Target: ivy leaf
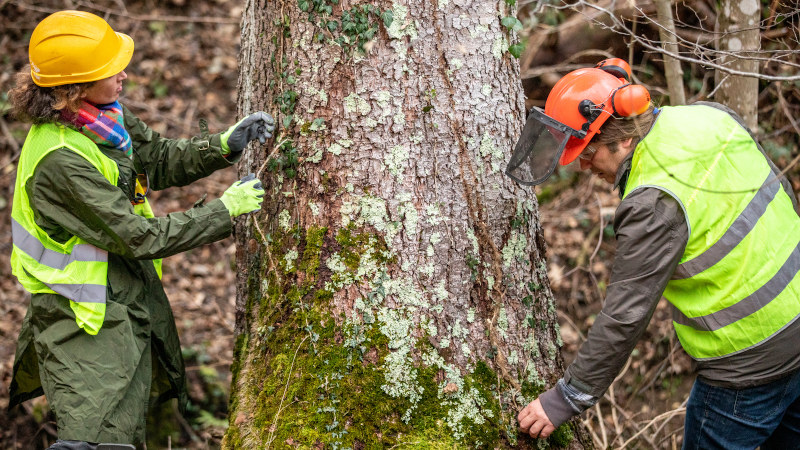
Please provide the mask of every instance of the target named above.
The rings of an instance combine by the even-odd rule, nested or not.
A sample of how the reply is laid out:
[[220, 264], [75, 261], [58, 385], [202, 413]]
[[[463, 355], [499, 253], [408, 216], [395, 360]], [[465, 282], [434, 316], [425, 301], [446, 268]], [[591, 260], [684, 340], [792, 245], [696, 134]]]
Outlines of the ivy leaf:
[[514, 31], [520, 31], [523, 27], [521, 22], [515, 17], [511, 16], [507, 16], [502, 19], [501, 22], [502, 25], [507, 28]]
[[512, 7], [516, 5], [516, 0], [505, 0], [505, 2], [508, 6]]
[[298, 6], [302, 12], [308, 12], [310, 4], [311, 3], [307, 0], [298, 0]]
[[508, 50], [515, 58], [519, 58], [521, 54], [524, 49], [524, 44], [520, 43], [518, 43], [510, 46], [509, 46]]
[[338, 27], [338, 22], [334, 21], [328, 21], [326, 26], [329, 31], [334, 32]]
[[310, 128], [311, 131], [319, 131], [325, 129], [325, 122], [323, 118], [317, 118], [312, 121]]
[[393, 12], [390, 10], [386, 10], [380, 16], [383, 21], [386, 28], [390, 27], [393, 21]]
[[284, 117], [283, 120], [282, 124], [284, 129], [289, 128], [291, 124], [293, 119], [293, 115], [288, 115]]

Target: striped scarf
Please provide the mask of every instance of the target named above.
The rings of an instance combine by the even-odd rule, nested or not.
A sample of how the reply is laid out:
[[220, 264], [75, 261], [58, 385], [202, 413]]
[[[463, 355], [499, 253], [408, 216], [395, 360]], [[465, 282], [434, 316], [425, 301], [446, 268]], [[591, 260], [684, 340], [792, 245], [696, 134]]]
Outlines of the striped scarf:
[[83, 101], [82, 105], [77, 114], [63, 114], [62, 118], [67, 122], [75, 126], [84, 135], [97, 144], [119, 148], [127, 157], [132, 158], [132, 149], [130, 137], [124, 126], [123, 113], [119, 102], [102, 105], [96, 105]]

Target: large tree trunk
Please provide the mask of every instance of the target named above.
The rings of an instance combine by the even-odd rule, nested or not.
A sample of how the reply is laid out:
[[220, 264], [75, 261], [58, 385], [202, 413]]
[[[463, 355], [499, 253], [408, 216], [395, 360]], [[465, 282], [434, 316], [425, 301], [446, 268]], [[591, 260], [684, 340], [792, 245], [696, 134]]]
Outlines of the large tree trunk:
[[[267, 192], [262, 211], [239, 223], [236, 230], [239, 279], [237, 328], [230, 426], [224, 442], [227, 448], [301, 447], [352, 448], [463, 446], [487, 448], [536, 445], [517, 433], [516, 413], [562, 374], [555, 307], [547, 278], [537, 201], [531, 191], [517, 187], [502, 171], [523, 122], [524, 106], [517, 60], [508, 53], [510, 36], [500, 19], [511, 14], [504, 1], [406, 0], [369, 9], [349, 2], [334, 4], [324, 0], [248, 1], [244, 10], [239, 101], [241, 115], [264, 108], [284, 123], [271, 149], [251, 148], [239, 171], [259, 173]], [[550, 443], [580, 448], [582, 432], [574, 423], [558, 431]], [[360, 52], [353, 30], [369, 37], [369, 29], [377, 30]]]
[[[760, 0], [723, 0], [719, 8], [717, 26], [718, 36], [717, 48], [722, 54], [718, 62], [733, 70], [758, 74], [758, 63], [755, 59], [760, 48]], [[759, 83], [757, 78], [734, 75], [730, 75], [718, 70], [715, 74], [715, 79], [718, 89], [714, 99], [730, 107], [740, 115], [751, 130], [757, 132], [758, 91]]]

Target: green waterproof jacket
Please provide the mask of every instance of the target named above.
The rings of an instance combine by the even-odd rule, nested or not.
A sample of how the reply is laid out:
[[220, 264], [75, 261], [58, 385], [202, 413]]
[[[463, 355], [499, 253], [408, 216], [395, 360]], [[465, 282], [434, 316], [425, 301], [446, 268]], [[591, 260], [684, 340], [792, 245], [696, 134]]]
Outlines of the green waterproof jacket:
[[219, 134], [174, 140], [162, 138], [127, 110], [123, 107], [125, 127], [130, 135], [135, 154], [132, 160], [115, 148], [98, 148], [119, 165], [119, 181], [114, 186], [88, 160], [66, 148], [54, 151], [41, 160], [25, 187], [38, 225], [56, 241], [64, 242], [74, 235], [108, 252], [108, 278], [105, 320], [99, 334], [91, 335], [78, 327], [68, 299], [57, 294], [34, 293], [20, 332], [10, 388], [10, 408], [26, 400], [45, 394], [56, 416], [60, 439], [94, 442], [138, 443], [144, 440], [145, 418], [149, 404], [177, 397], [181, 409], [187, 404], [184, 367], [178, 336], [171, 308], [152, 260], [169, 256], [228, 237], [233, 229], [229, 212], [220, 200], [196, 205], [188, 211], [147, 219], [135, 214], [131, 205], [137, 174], [147, 173], [151, 190], [186, 185], [234, 163], [221, 155]]

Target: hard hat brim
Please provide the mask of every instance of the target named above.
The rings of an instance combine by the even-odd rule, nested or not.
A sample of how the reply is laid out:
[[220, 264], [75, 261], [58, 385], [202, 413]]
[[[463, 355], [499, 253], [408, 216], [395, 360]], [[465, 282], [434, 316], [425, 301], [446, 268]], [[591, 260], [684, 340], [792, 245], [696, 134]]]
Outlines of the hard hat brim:
[[116, 32], [121, 41], [120, 50], [117, 55], [118, 56], [107, 65], [108, 69], [104, 74], [104, 76], [100, 76], [96, 79], [91, 81], [96, 81], [113, 76], [124, 70], [129, 64], [132, 58], [134, 47], [134, 40], [127, 34]]
[[42, 87], [51, 87], [68, 84], [87, 83], [101, 80], [115, 75], [124, 70], [129, 64], [132, 58], [134, 47], [134, 41], [129, 35], [122, 33], [114, 32], [119, 39], [119, 48], [115, 57], [99, 69], [90, 73], [76, 74], [65, 76], [61, 75], [55, 76], [47, 76], [35, 73], [33, 67], [31, 67], [31, 76], [35, 84]]

